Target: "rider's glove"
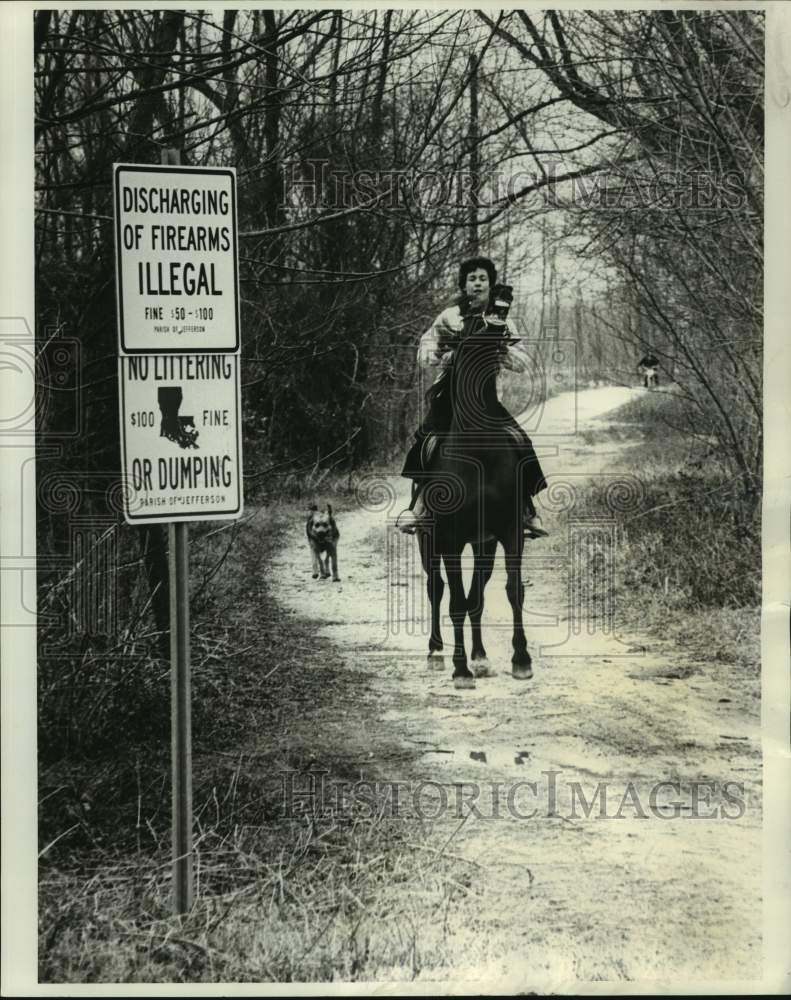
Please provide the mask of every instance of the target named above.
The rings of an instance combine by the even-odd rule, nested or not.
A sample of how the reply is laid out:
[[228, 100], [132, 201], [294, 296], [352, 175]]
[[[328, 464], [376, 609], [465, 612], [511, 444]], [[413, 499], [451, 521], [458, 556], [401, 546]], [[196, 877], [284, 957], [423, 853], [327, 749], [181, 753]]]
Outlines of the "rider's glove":
[[438, 318], [435, 325], [441, 334], [446, 332], [456, 336], [464, 330], [464, 322], [462, 317], [458, 308], [452, 307], [443, 311]]

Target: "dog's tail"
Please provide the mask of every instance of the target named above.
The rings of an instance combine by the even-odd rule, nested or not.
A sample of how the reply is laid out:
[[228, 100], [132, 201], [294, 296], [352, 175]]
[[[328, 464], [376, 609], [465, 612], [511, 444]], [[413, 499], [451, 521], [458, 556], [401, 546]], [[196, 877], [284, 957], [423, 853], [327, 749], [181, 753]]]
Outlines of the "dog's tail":
[[331, 505], [328, 503], [326, 506], [327, 512], [330, 517], [332, 517], [333, 513]]

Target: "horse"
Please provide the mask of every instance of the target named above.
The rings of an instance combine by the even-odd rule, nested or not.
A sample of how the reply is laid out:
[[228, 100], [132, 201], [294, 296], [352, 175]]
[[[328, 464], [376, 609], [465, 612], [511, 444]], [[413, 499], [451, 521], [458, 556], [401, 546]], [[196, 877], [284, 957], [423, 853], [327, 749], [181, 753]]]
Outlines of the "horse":
[[[523, 627], [524, 585], [520, 574], [524, 543], [521, 512], [521, 457], [512, 433], [503, 425], [496, 387], [499, 349], [517, 341], [504, 339], [500, 331], [483, 330], [466, 336], [457, 346], [448, 373], [451, 420], [449, 433], [430, 440], [426, 466], [432, 473], [423, 495], [426, 508], [433, 517], [432, 524], [417, 531], [431, 612], [428, 664], [441, 662], [443, 643], [440, 627], [440, 609], [444, 588], [440, 564], [444, 564], [450, 596], [450, 616], [454, 629], [453, 682], [456, 688], [475, 688], [475, 677], [487, 676], [489, 668], [480, 630], [485, 588], [491, 576], [498, 542], [504, 549], [507, 578], [506, 591], [513, 615], [512, 675], [519, 680], [532, 678], [532, 664]], [[473, 578], [469, 593], [465, 595], [460, 556], [468, 543], [474, 552]], [[468, 614], [472, 632], [471, 660], [475, 674], [469, 670], [463, 628]]]

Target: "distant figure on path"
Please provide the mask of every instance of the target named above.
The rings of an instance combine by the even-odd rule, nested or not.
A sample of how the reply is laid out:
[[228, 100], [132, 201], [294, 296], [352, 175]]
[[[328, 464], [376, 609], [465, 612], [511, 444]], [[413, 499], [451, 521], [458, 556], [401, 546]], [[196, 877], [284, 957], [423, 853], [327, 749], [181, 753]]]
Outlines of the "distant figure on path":
[[659, 384], [658, 376], [656, 370], [659, 366], [660, 362], [650, 351], [638, 363], [637, 370], [643, 377], [645, 388], [651, 388]]

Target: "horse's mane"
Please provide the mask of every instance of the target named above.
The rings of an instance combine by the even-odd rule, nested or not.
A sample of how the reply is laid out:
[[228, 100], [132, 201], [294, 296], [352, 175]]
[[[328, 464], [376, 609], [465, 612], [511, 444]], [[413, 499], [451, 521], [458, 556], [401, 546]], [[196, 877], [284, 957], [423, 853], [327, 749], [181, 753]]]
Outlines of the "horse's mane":
[[[481, 318], [473, 314], [465, 319], [465, 330], [456, 349], [456, 357], [451, 373], [451, 400], [452, 422], [459, 428], [467, 427], [468, 432], [477, 426], [492, 431], [500, 421], [496, 380], [499, 363], [497, 358], [502, 342], [502, 331], [488, 328]], [[490, 421], [491, 417], [497, 418], [494, 426]]]

